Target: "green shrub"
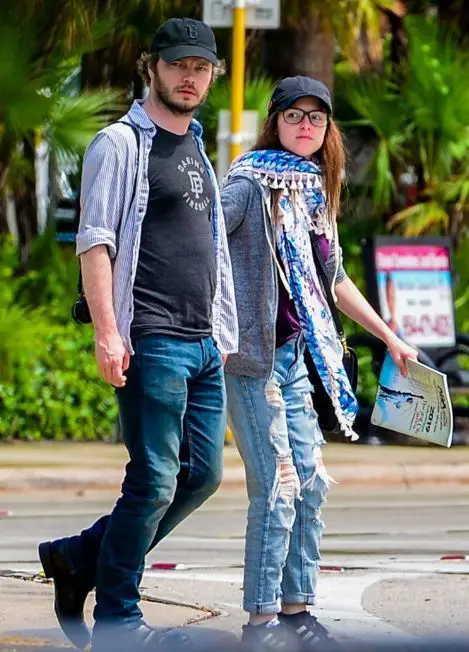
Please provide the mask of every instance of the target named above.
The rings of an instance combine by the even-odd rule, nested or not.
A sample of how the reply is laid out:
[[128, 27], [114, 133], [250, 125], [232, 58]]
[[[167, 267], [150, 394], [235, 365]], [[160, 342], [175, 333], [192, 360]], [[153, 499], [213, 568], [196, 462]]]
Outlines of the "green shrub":
[[36, 341], [36, 355], [16, 366], [12, 378], [7, 382], [0, 382], [0, 439], [12, 439], [35, 440], [39, 439], [72, 440], [85, 440], [104, 439], [111, 436], [117, 416], [117, 405], [113, 390], [100, 379], [94, 357], [92, 328], [72, 325], [52, 327], [44, 323], [49, 328], [46, 336]]
[[92, 328], [75, 326], [70, 317], [70, 308], [76, 294], [77, 263], [67, 250], [60, 249], [50, 234], [45, 234], [35, 242], [30, 269], [27, 274], [18, 277], [16, 248], [9, 240], [0, 243], [0, 440], [11, 439], [33, 440], [37, 439], [80, 440], [104, 439], [111, 436], [117, 416], [117, 405], [113, 390], [100, 379], [95, 361]]

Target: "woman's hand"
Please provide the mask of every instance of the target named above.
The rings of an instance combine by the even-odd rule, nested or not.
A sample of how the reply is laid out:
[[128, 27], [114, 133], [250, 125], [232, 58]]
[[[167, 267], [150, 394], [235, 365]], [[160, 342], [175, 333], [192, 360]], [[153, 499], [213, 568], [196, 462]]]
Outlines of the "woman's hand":
[[407, 360], [417, 360], [418, 355], [418, 351], [403, 341], [393, 333], [386, 342], [386, 344], [394, 361], [398, 366], [402, 375], [407, 376], [408, 372], [407, 367]]

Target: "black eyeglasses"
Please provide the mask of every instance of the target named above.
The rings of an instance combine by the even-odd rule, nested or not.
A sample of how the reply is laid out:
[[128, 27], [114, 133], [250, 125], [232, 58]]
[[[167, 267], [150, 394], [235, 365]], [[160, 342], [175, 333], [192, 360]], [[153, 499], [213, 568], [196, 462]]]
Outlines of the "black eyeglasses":
[[318, 127], [323, 127], [327, 125], [329, 120], [329, 115], [327, 112], [318, 110], [307, 111], [297, 108], [292, 108], [282, 111], [285, 122], [288, 124], [296, 125], [301, 123], [307, 115], [311, 125]]

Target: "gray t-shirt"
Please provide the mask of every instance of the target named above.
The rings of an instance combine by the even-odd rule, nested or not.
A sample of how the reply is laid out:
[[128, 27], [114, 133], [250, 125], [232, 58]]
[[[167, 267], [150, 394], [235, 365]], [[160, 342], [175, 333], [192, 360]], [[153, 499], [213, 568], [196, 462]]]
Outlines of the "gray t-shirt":
[[215, 191], [190, 131], [184, 135], [177, 135], [159, 128], [154, 140], [149, 158], [148, 175], [150, 191], [146, 214], [143, 221], [139, 257], [134, 287], [134, 317], [131, 328], [132, 339], [157, 334], [171, 335], [186, 339], [195, 339], [212, 334], [212, 307], [216, 285], [216, 266], [214, 242], [211, 221], [211, 211]]

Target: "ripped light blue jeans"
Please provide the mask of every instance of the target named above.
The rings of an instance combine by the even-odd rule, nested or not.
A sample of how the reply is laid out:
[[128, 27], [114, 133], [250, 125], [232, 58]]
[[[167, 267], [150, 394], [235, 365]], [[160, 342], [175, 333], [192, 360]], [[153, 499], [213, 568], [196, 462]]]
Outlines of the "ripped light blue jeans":
[[273, 376], [268, 380], [253, 377], [226, 375], [229, 420], [245, 465], [249, 504], [245, 557], [244, 586], [244, 609], [251, 614], [277, 614], [283, 604], [314, 604], [320, 551], [320, 540], [323, 526], [320, 516], [320, 507], [325, 498], [328, 486], [327, 474], [322, 463], [321, 447], [324, 441], [311, 400], [311, 386], [304, 361], [304, 338], [300, 334], [276, 350]]

